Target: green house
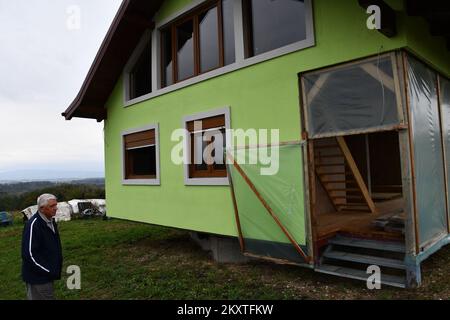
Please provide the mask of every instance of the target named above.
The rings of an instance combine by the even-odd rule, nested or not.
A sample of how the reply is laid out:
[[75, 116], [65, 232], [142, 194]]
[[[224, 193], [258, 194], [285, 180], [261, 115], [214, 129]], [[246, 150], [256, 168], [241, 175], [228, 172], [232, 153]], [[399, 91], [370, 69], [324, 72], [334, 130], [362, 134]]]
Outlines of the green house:
[[68, 120], [77, 117], [104, 121], [106, 172], [106, 194], [109, 216], [117, 218], [189, 230], [196, 233], [198, 238], [237, 243], [246, 256], [307, 267], [317, 271], [367, 281], [370, 275], [388, 285], [411, 287], [421, 284], [420, 263], [449, 242], [450, 98], [450, 20], [448, 7], [437, 1], [277, 0], [124, 0], [76, 98], [62, 115]]

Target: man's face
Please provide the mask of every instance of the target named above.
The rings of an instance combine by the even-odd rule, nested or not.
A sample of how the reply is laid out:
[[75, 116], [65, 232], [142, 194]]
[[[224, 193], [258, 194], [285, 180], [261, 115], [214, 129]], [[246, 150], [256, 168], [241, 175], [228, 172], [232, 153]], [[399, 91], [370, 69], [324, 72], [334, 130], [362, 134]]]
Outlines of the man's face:
[[55, 200], [49, 200], [47, 205], [41, 208], [41, 212], [48, 218], [51, 218], [56, 215], [57, 207], [57, 201]]

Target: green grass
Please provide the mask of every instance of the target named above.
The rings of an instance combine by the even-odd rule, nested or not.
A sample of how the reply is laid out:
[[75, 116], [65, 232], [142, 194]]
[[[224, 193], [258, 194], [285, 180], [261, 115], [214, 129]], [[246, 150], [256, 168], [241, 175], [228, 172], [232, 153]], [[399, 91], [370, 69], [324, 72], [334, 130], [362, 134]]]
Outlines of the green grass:
[[[217, 264], [191, 240], [187, 232], [142, 224], [112, 219], [106, 220], [75, 220], [59, 224], [63, 247], [64, 263], [62, 280], [56, 282], [56, 294], [58, 299], [450, 299], [450, 248], [445, 248], [426, 261], [423, 266], [423, 285], [420, 289], [408, 290], [385, 287], [381, 290], [368, 291], [363, 282], [319, 274], [309, 269], [257, 261], [245, 264]], [[25, 299], [25, 287], [20, 278], [21, 257], [20, 252], [22, 224], [17, 214], [14, 226], [0, 229], [0, 299]], [[65, 272], [68, 265], [78, 265], [81, 269], [81, 290], [67, 290], [66, 283], [68, 276]]]

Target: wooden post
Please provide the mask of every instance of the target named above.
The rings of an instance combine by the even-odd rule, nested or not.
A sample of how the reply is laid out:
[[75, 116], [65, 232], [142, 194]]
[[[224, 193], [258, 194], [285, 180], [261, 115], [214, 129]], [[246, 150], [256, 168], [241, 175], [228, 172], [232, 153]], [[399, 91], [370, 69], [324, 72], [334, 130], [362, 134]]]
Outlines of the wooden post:
[[359, 187], [368, 206], [371, 212], [374, 213], [376, 212], [376, 208], [371, 197], [370, 196], [368, 190], [356, 164], [346, 143], [344, 137], [336, 137], [338, 144], [340, 148], [343, 153], [347, 163], [351, 170], [354, 176], [358, 186]]

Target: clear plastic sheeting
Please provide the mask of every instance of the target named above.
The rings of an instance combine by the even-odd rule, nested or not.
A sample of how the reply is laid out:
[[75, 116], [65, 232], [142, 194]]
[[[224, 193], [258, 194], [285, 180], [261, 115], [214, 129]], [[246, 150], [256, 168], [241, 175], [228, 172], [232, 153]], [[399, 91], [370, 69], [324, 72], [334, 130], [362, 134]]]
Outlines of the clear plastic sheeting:
[[303, 75], [304, 93], [309, 137], [314, 138], [374, 131], [391, 128], [399, 123], [395, 82], [391, 57], [383, 57], [354, 63], [326, 71], [318, 71]]
[[415, 174], [416, 202], [418, 221], [420, 247], [425, 246], [435, 241], [438, 237], [447, 232], [446, 203], [444, 169], [437, 91], [437, 77], [436, 73], [417, 60], [409, 56], [407, 60], [408, 83], [411, 119], [411, 125], [414, 153], [413, 152]]
[[[240, 226], [245, 246], [245, 251], [255, 255], [301, 263], [305, 262], [301, 255], [257, 196], [258, 193], [268, 205], [281, 224], [306, 254], [306, 240], [302, 148], [299, 143], [291, 145], [228, 150], [238, 164], [239, 168], [244, 173], [244, 177], [233, 164], [228, 164], [228, 168], [232, 181], [232, 186], [235, 196]], [[257, 193], [250, 188], [249, 181], [256, 188]], [[269, 165], [265, 155], [269, 155], [271, 160]]]
[[[444, 149], [446, 165], [447, 177], [447, 190], [450, 191], [450, 129], [450, 81], [440, 76], [440, 103], [441, 113], [442, 133], [444, 144]], [[448, 208], [450, 208], [450, 196], [447, 199], [448, 204]]]

